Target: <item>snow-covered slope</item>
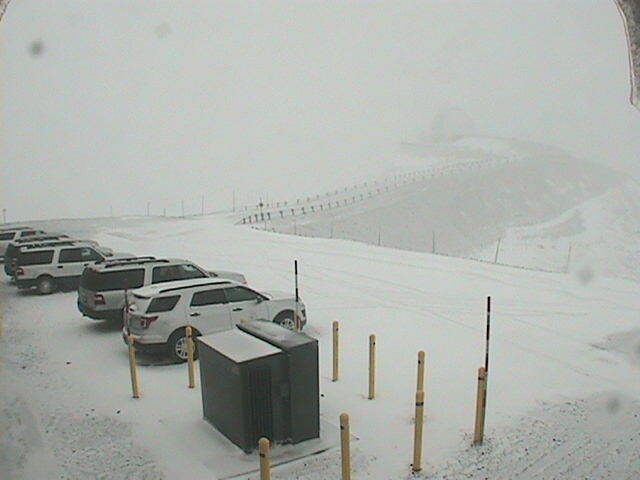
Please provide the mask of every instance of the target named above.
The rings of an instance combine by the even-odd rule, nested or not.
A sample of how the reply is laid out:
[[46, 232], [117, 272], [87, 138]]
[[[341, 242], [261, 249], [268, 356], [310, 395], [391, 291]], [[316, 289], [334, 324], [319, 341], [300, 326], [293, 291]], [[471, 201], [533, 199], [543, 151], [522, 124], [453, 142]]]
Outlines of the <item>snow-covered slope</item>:
[[[122, 251], [190, 258], [206, 267], [242, 271], [255, 288], [293, 290], [292, 259], [299, 259], [301, 293], [309, 314], [307, 333], [319, 338], [321, 375], [321, 416], [329, 424], [325, 433], [336, 434], [338, 414], [348, 411], [351, 419], [354, 478], [390, 479], [407, 478], [411, 462], [416, 355], [421, 348], [427, 352], [424, 478], [634, 478], [640, 475], [638, 423], [638, 313], [637, 283], [597, 276], [586, 284], [569, 275], [518, 270], [423, 253], [374, 247], [356, 242], [289, 236], [232, 225], [225, 216], [203, 218], [90, 220], [84, 231], [80, 222], [74, 221], [75, 231]], [[43, 296], [19, 294], [5, 280], [0, 289], [5, 318], [0, 342], [3, 364], [0, 386], [2, 432], [0, 474], [3, 478], [49, 479], [52, 475], [73, 478], [220, 478], [227, 464], [257, 465], [257, 456], [245, 457], [203, 421], [199, 390], [188, 390], [186, 366], [153, 364], [140, 367], [142, 399], [131, 400], [127, 354], [119, 329], [82, 318], [76, 309], [74, 292]], [[486, 446], [470, 449], [476, 390], [476, 371], [483, 361], [485, 295], [493, 295], [493, 315]], [[334, 448], [320, 455], [275, 468], [271, 478], [320, 480], [339, 477], [339, 450]], [[368, 334], [378, 335], [378, 399], [366, 400]], [[331, 321], [341, 321], [341, 379], [331, 383]], [[40, 225], [58, 230], [71, 223], [48, 222]], [[275, 457], [287, 449], [275, 448]]]
[[542, 223], [555, 218], [570, 209], [621, 184], [624, 176], [616, 172], [589, 162], [581, 161], [554, 147], [509, 139], [470, 137], [453, 143], [426, 146], [405, 145], [407, 152], [431, 167], [425, 178], [419, 177], [408, 184], [336, 209], [319, 209], [317, 204], [313, 212], [307, 207], [305, 215], [279, 217], [275, 214], [265, 227], [283, 232], [331, 238], [342, 238], [404, 249], [467, 256], [486, 247], [492, 248], [508, 228]]
[[[630, 180], [608, 190], [603, 194], [588, 200], [550, 220], [536, 225], [508, 228], [500, 243], [499, 263], [520, 265], [526, 261], [526, 266], [551, 270], [568, 270], [580, 276], [604, 275], [617, 276], [640, 280], [640, 186], [636, 181]], [[485, 260], [494, 261], [496, 245], [491, 245], [472, 252], [471, 257]]]

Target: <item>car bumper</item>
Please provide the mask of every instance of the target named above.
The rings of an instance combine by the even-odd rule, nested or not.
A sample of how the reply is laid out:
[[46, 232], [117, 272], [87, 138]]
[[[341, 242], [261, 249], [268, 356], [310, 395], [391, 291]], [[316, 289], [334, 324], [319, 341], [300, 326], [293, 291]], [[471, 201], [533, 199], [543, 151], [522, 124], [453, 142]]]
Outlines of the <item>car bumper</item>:
[[16, 281], [16, 284], [19, 289], [26, 289], [35, 287], [37, 285], [37, 281], [34, 279], [20, 279], [19, 277]]
[[[148, 353], [152, 354], [161, 353], [166, 353], [168, 348], [166, 343], [145, 343], [138, 341], [141, 339], [136, 339], [134, 335], [132, 335], [134, 338], [134, 348], [138, 351], [142, 353]], [[126, 328], [124, 328], [122, 332], [123, 341], [128, 347], [128, 344]]]
[[83, 315], [96, 320], [122, 320], [122, 310], [120, 309], [100, 310], [96, 310], [78, 301], [77, 304], [78, 309]]

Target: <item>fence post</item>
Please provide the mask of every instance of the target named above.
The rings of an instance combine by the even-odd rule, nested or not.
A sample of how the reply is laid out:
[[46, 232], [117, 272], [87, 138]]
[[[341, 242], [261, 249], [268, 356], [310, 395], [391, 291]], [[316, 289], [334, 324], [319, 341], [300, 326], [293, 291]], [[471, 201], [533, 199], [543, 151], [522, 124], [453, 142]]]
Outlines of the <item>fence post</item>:
[[420, 390], [416, 392], [415, 403], [415, 412], [414, 435], [414, 445], [412, 469], [413, 472], [419, 472], [421, 469], [422, 447], [423, 435], [424, 402], [424, 392]]
[[191, 325], [185, 328], [186, 334], [187, 347], [188, 369], [188, 388], [194, 388], [195, 386], [194, 358], [194, 344], [192, 334], [193, 334]]
[[128, 347], [129, 357], [130, 371], [132, 386], [132, 390], [133, 398], [140, 398], [139, 389], [139, 385], [137, 369], [136, 361], [135, 356], [135, 348], [133, 342], [133, 337], [130, 335], [128, 335]]
[[486, 407], [486, 371], [484, 367], [480, 367], [478, 370], [478, 384], [477, 388], [476, 411], [474, 434], [474, 438], [473, 445], [481, 445], [483, 441], [485, 419]]
[[375, 379], [376, 357], [376, 337], [374, 333], [369, 336], [369, 390], [368, 399], [375, 399]]
[[259, 439], [259, 450], [260, 472], [260, 480], [270, 480], [270, 464], [269, 457], [270, 443], [268, 439], [264, 437]]
[[422, 350], [418, 352], [418, 358], [417, 381], [417, 386], [416, 391], [424, 391], [425, 361], [425, 352]]
[[340, 425], [341, 447], [342, 480], [351, 480], [350, 457], [350, 438], [349, 415], [343, 412], [340, 416]]
[[339, 377], [339, 324], [337, 321], [333, 321], [332, 327], [333, 333], [333, 366], [332, 381], [338, 381]]

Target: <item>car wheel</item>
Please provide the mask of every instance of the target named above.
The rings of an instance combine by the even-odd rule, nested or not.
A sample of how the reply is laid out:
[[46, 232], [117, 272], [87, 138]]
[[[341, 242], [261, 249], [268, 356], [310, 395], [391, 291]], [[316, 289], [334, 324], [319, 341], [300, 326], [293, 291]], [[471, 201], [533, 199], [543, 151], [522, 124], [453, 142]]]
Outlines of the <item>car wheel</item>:
[[[172, 333], [168, 341], [168, 353], [173, 360], [180, 363], [186, 362], [188, 358], [187, 355], [187, 339], [185, 329], [181, 328]], [[194, 339], [194, 361], [198, 358], [197, 344]], [[200, 335], [194, 331], [194, 336]]]
[[48, 276], [42, 276], [37, 279], [37, 289], [40, 294], [45, 295], [53, 293], [55, 289], [55, 283], [52, 277]]
[[296, 330], [296, 324], [294, 318], [294, 313], [291, 311], [285, 311], [287, 312], [282, 312], [273, 320], [278, 324], [290, 330]]

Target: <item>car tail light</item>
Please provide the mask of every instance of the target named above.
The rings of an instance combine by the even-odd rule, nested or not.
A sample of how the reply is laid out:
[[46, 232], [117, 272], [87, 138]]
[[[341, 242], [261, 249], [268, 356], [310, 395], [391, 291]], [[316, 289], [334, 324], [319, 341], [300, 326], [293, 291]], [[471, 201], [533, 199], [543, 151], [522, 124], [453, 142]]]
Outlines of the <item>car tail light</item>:
[[95, 294], [94, 297], [94, 303], [97, 305], [105, 305], [105, 300], [103, 295], [99, 294]]
[[150, 326], [150, 324], [157, 320], [159, 316], [148, 316], [146, 317], [141, 317], [140, 320], [140, 327], [146, 329]]
[[17, 276], [24, 275], [24, 271], [21, 267], [17, 267], [15, 270], [15, 275]]

